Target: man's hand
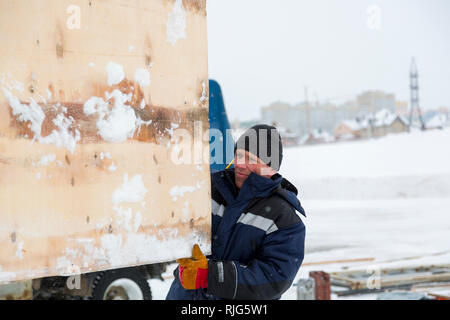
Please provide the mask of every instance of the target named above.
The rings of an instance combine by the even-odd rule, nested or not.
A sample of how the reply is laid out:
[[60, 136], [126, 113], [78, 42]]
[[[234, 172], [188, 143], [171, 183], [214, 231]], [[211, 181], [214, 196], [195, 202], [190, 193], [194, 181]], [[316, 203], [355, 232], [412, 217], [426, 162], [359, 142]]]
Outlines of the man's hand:
[[192, 290], [202, 288], [207, 288], [208, 276], [208, 261], [196, 243], [193, 248], [192, 254], [192, 258], [188, 258], [178, 259], [177, 262], [179, 265], [179, 276], [182, 286], [187, 290]]

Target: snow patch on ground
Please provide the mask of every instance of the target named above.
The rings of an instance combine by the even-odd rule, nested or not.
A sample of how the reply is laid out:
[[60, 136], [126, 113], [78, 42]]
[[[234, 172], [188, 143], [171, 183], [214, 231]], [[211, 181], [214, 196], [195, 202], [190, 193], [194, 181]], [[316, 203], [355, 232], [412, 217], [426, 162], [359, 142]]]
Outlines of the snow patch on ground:
[[385, 136], [378, 139], [291, 148], [285, 150], [280, 172], [284, 176], [298, 187], [301, 198], [393, 198], [416, 197], [441, 197], [450, 194], [450, 129], [443, 130], [419, 131]]

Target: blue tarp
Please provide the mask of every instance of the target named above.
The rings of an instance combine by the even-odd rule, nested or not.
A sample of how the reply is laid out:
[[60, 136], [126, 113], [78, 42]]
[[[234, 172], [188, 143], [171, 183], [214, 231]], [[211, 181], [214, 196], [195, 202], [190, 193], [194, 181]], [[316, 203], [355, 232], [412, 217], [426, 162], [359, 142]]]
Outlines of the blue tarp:
[[223, 170], [233, 159], [234, 155], [234, 140], [231, 133], [230, 125], [225, 108], [222, 92], [219, 84], [214, 80], [209, 80], [209, 114], [210, 136], [210, 145], [211, 151], [210, 166], [211, 172]]

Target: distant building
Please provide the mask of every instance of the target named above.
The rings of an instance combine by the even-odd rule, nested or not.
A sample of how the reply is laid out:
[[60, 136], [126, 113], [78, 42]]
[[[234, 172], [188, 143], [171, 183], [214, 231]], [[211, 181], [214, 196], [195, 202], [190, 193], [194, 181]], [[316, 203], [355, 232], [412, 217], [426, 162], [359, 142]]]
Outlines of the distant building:
[[376, 90], [377, 91], [366, 91], [356, 97], [356, 103], [360, 112], [366, 113], [375, 113], [378, 111], [385, 109], [391, 112], [391, 113], [395, 113], [396, 111], [395, 95]]
[[279, 127], [276, 123], [272, 123], [279, 131], [282, 141], [283, 147], [297, 146], [299, 143], [299, 135], [295, 133], [290, 130], [283, 127]]
[[395, 104], [396, 112], [394, 112], [398, 115], [406, 117], [409, 116], [410, 111], [409, 110], [409, 105], [407, 101], [396, 101]]
[[241, 124], [240, 123], [239, 119], [237, 118], [235, 118], [230, 125], [231, 127], [231, 129], [239, 129]]
[[422, 117], [425, 123], [425, 127], [428, 129], [444, 128], [445, 127], [450, 126], [450, 112], [448, 108], [446, 107], [442, 107], [442, 106], [436, 109], [427, 110], [423, 113], [423, 117]]
[[328, 103], [312, 105], [308, 103], [303, 103], [295, 105], [304, 115], [304, 121], [302, 125], [304, 125], [306, 130], [305, 129], [304, 133], [310, 133], [316, 130], [316, 132], [331, 132], [333, 131], [337, 121], [340, 120], [338, 112], [338, 106]]
[[433, 118], [441, 114], [440, 113], [438, 110], [428, 110], [424, 112], [422, 117], [425, 123], [432, 119]]
[[375, 113], [374, 118], [373, 116], [373, 121], [368, 124], [371, 128], [373, 137], [378, 137], [383, 136], [389, 133], [389, 127], [396, 117], [396, 115], [392, 113], [388, 110], [386, 109], [382, 109]]
[[442, 129], [447, 126], [448, 122], [448, 119], [446, 115], [444, 114], [438, 114], [436, 115], [426, 122], [426, 128], [429, 129]]
[[[369, 113], [374, 115], [378, 112], [389, 112], [391, 117], [397, 115], [397, 106], [402, 116], [407, 112], [408, 104], [403, 102], [396, 103], [394, 94], [386, 93], [382, 91], [367, 91], [362, 93], [353, 101], [351, 100], [339, 105], [329, 103], [313, 104], [305, 102], [294, 105], [280, 101], [275, 102], [267, 106], [261, 107], [261, 118], [263, 123], [276, 123], [279, 127], [283, 127], [294, 135], [300, 137], [302, 141], [308, 138], [303, 139], [306, 135], [311, 134], [311, 139], [315, 140], [313, 131], [320, 132], [331, 132], [341, 139], [346, 138], [365, 138], [382, 135], [389, 131], [385, 125], [378, 125], [374, 123], [368, 123], [371, 121], [380, 121], [374, 118], [370, 120]], [[354, 124], [343, 123], [345, 119], [347, 122], [350, 118], [357, 122], [359, 130], [355, 130]], [[349, 131], [352, 131], [351, 137]]]
[[278, 126], [282, 127], [299, 136], [306, 133], [307, 129], [308, 114], [302, 108], [296, 107], [284, 102], [279, 101], [271, 104], [267, 106], [261, 108], [261, 116], [262, 122], [270, 124], [274, 123]]
[[340, 140], [357, 139], [364, 139], [383, 136], [392, 133], [408, 132], [408, 122], [405, 117], [394, 114], [386, 109], [382, 109], [374, 114], [372, 112], [365, 117], [342, 121], [336, 128], [334, 132], [336, 139]]
[[342, 114], [340, 118], [337, 111], [337, 106], [330, 104], [312, 105], [308, 103], [300, 103], [293, 106], [283, 102], [276, 102], [261, 108], [261, 118], [264, 123], [275, 123], [285, 128], [294, 134], [301, 137], [315, 130], [333, 131], [336, 121], [344, 118]]
[[362, 129], [363, 133], [362, 136], [363, 138], [374, 137], [380, 137], [390, 133], [408, 132], [408, 122], [405, 117], [396, 115], [388, 110], [383, 108], [374, 114], [369, 114], [362, 122]]
[[449, 119], [450, 121], [450, 109], [446, 107], [442, 106], [437, 109], [439, 113], [444, 114], [446, 115], [447, 119]]
[[401, 116], [396, 116], [394, 120], [388, 125], [388, 133], [395, 133], [408, 132], [409, 129], [408, 122], [405, 117]]
[[354, 100], [350, 100], [343, 103], [337, 106], [336, 111], [336, 121], [335, 125], [341, 121], [348, 119], [358, 118], [363, 116], [367, 114], [367, 112], [365, 111], [360, 110], [358, 106]]
[[324, 131], [320, 129], [315, 129], [310, 133], [304, 136], [301, 140], [302, 140], [302, 144], [316, 144], [329, 143], [335, 141], [335, 138], [330, 134], [326, 131]]
[[355, 120], [344, 120], [338, 125], [334, 131], [334, 134], [337, 140], [349, 140], [361, 138], [360, 130], [361, 128], [360, 124]]

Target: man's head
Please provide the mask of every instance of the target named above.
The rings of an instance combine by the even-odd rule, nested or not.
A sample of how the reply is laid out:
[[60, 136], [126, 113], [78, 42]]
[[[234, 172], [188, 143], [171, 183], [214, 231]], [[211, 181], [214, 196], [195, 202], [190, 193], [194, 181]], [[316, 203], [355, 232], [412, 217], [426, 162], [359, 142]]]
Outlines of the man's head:
[[235, 157], [234, 161], [235, 171], [235, 180], [236, 186], [240, 189], [245, 181], [252, 172], [259, 175], [269, 178], [279, 170], [282, 159], [282, 147], [281, 138], [278, 131], [275, 127], [267, 125], [255, 125], [246, 131], [238, 140], [235, 146]]

